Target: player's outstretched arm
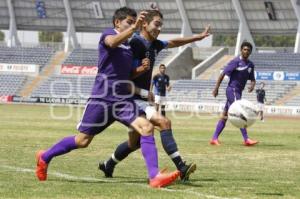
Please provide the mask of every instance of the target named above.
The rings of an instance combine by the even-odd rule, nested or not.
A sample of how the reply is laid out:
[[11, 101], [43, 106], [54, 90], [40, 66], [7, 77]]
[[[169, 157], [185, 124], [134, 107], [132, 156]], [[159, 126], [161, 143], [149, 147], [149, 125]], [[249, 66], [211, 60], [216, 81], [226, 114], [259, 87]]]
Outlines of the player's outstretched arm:
[[225, 74], [223, 73], [221, 73], [218, 79], [214, 89], [212, 93], [213, 96], [216, 97], [218, 96], [218, 91], [221, 84], [225, 76]]
[[204, 31], [201, 33], [194, 36], [189, 37], [177, 38], [173, 39], [168, 41], [168, 48], [172, 48], [182, 46], [186, 44], [193, 43], [191, 42], [199, 41], [207, 37], [211, 34], [210, 31], [210, 25], [206, 26]]
[[131, 27], [124, 31], [118, 34], [114, 35], [110, 35], [106, 37], [104, 41], [106, 46], [110, 47], [111, 48], [115, 48], [117, 47], [125, 41], [132, 36], [132, 34], [140, 28], [143, 21], [144, 21], [145, 15], [148, 13], [144, 11], [142, 11], [139, 15], [135, 23], [131, 25]]

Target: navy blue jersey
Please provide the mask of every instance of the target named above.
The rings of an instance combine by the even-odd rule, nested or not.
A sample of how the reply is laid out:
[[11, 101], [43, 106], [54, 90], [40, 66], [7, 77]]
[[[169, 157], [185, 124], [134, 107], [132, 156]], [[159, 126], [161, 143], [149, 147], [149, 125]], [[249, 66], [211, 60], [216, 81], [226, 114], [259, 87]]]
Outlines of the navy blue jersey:
[[153, 82], [152, 82], [154, 86], [154, 94], [157, 95], [162, 96], [166, 96], [166, 87], [169, 86], [169, 76], [165, 74], [164, 75], [160, 74], [158, 74], [153, 77]]
[[[141, 35], [135, 34], [132, 38], [129, 43], [131, 47], [133, 54], [133, 67], [135, 68], [141, 65], [144, 58], [149, 58], [150, 60], [150, 69], [133, 80], [134, 84], [138, 87], [146, 90], [150, 90], [152, 75], [153, 68], [155, 61], [156, 58], [158, 54], [162, 49], [166, 48], [168, 44], [166, 41], [156, 40], [150, 42], [145, 39]], [[141, 97], [135, 96], [139, 99]]]
[[256, 91], [257, 97], [257, 101], [261, 103], [264, 103], [265, 99], [265, 90], [263, 89], [257, 89]]

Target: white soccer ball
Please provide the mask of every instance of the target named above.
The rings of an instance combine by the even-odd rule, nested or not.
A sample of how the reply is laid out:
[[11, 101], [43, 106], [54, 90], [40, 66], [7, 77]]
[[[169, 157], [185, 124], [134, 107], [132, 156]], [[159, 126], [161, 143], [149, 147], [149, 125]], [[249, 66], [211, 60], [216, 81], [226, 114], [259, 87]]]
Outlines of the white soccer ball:
[[258, 113], [258, 111], [255, 105], [251, 102], [245, 99], [235, 101], [229, 108], [228, 113], [228, 119], [232, 124], [238, 128], [246, 128], [254, 124], [256, 120]]

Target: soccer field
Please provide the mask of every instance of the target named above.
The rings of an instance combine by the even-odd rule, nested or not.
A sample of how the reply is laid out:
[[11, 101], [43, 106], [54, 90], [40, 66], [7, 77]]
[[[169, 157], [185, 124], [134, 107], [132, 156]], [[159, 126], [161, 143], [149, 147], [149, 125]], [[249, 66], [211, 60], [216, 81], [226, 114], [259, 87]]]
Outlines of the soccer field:
[[[270, 118], [266, 117], [266, 123], [258, 122], [249, 129], [249, 136], [260, 141], [259, 145], [252, 147], [246, 147], [242, 145], [242, 137], [239, 130], [228, 124], [220, 138], [222, 145], [218, 147], [208, 145], [217, 120], [217, 115], [190, 115], [186, 113], [168, 114], [172, 120], [173, 129], [181, 154], [187, 162], [193, 162], [197, 164], [197, 171], [191, 175], [189, 182], [183, 183], [179, 181], [169, 187], [160, 189], [152, 189], [147, 186], [146, 171], [145, 165], [140, 151], [135, 152], [117, 166], [112, 179], [104, 178], [102, 173], [97, 168], [99, 160], [103, 160], [110, 156], [116, 146], [127, 138], [127, 128], [116, 123], [94, 139], [88, 148], [74, 151], [68, 154], [53, 159], [49, 168], [48, 182], [38, 182], [34, 174], [35, 164], [35, 152], [40, 149], [46, 149], [63, 137], [77, 133], [76, 128], [77, 123], [81, 116], [82, 108], [55, 107], [30, 105], [2, 105], [0, 107], [0, 130], [1, 136], [0, 169], [0, 198], [131, 198], [189, 198], [209, 198], [214, 199], [237, 198], [300, 198], [300, 119]], [[176, 169], [171, 161], [162, 149], [158, 132], [156, 132], [156, 141], [159, 152], [159, 162], [160, 168], [167, 167], [171, 170]]]

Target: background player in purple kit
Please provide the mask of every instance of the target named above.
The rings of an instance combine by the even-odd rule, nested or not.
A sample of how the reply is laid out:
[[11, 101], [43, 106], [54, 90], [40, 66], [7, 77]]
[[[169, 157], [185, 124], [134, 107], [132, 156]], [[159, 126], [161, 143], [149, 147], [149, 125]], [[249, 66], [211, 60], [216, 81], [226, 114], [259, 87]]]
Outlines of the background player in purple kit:
[[162, 63], [159, 67], [159, 73], [154, 76], [152, 82], [150, 90], [152, 92], [154, 87], [154, 93], [155, 97], [154, 98], [155, 106], [157, 113], [161, 108], [161, 113], [164, 117], [165, 116], [166, 94], [167, 90], [168, 92], [172, 89], [171, 88], [169, 81], [169, 77], [166, 73], [165, 75], [166, 66], [163, 64]]
[[115, 121], [118, 121], [134, 129], [141, 137], [140, 143], [142, 151], [148, 171], [150, 187], [162, 187], [167, 185], [174, 181], [179, 175], [178, 171], [170, 173], [161, 173], [158, 169], [158, 162], [157, 151], [153, 134], [153, 125], [147, 120], [139, 115], [144, 114], [133, 101], [132, 96], [128, 89], [129, 80], [132, 64], [132, 52], [129, 44], [127, 40], [140, 26], [144, 18], [146, 13], [142, 12], [136, 21], [136, 12], [129, 8], [124, 7], [116, 10], [113, 18], [114, 28], [110, 28], [103, 31], [99, 44], [99, 50], [98, 73], [96, 77], [91, 96], [87, 103], [82, 119], [78, 125], [77, 128], [80, 133], [75, 136], [67, 137], [61, 140], [46, 151], [39, 151], [37, 154], [37, 163], [36, 174], [39, 180], [43, 181], [47, 179], [47, 169], [50, 162], [54, 157], [65, 154], [75, 149], [88, 147], [94, 136], [100, 133]]
[[[194, 36], [182, 38], [178, 38], [167, 41], [158, 40], [157, 38], [160, 33], [163, 23], [163, 15], [157, 10], [146, 10], [147, 14], [143, 23], [140, 34], [135, 34], [130, 41], [133, 53], [133, 67], [139, 70], [139, 66], [144, 58], [150, 58], [150, 69], [142, 72], [142, 74], [136, 77], [133, 81], [136, 87], [140, 88], [140, 95], [135, 95], [135, 102], [146, 112], [146, 116], [151, 122], [155, 126], [159, 127], [162, 144], [164, 149], [180, 172], [180, 176], [182, 180], [187, 180], [190, 174], [195, 171], [196, 167], [195, 163], [187, 164], [183, 160], [178, 150], [177, 145], [172, 132], [171, 121], [167, 118], [157, 112], [154, 107], [150, 105], [146, 100], [150, 98], [149, 95], [154, 95], [149, 92], [151, 83], [153, 67], [156, 57], [161, 50], [165, 48], [172, 48], [181, 46], [192, 42], [201, 40], [210, 35], [210, 28], [209, 26], [201, 33]], [[99, 169], [103, 171], [106, 177], [112, 177], [113, 172], [116, 164], [124, 159], [132, 152], [139, 148], [137, 142], [131, 143], [125, 141], [119, 145], [115, 151], [109, 159], [99, 164]], [[139, 137], [136, 138], [138, 141]]]
[[[228, 85], [226, 89], [226, 94], [227, 100], [221, 118], [218, 122], [214, 133], [212, 138], [210, 142], [211, 145], [220, 145], [218, 138], [224, 128], [226, 124], [228, 113], [229, 106], [236, 100], [240, 100], [242, 96], [242, 92], [244, 89], [248, 80], [252, 81], [248, 88], [248, 92], [252, 92], [254, 88], [256, 83], [254, 73], [254, 64], [248, 59], [252, 51], [252, 44], [248, 42], [243, 42], [241, 46], [241, 55], [231, 60], [220, 75], [218, 79], [215, 87], [212, 93], [214, 97], [217, 97], [219, 88], [221, 83], [226, 75], [230, 78]], [[241, 128], [240, 130], [243, 136], [245, 146], [250, 146], [255, 145], [259, 141], [251, 140], [248, 136], [246, 128]]]

